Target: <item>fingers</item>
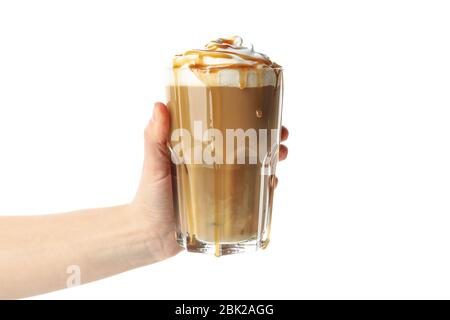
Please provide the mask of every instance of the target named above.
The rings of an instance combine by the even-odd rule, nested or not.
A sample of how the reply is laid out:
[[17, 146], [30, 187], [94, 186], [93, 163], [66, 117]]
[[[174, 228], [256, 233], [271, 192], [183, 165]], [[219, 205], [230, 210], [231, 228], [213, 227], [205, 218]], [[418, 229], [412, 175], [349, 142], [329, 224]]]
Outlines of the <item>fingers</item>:
[[145, 131], [145, 137], [148, 142], [153, 143], [162, 144], [166, 144], [169, 134], [170, 121], [168, 108], [164, 104], [160, 102], [156, 102], [154, 106], [153, 111], [152, 117], [149, 122]]
[[167, 146], [167, 142], [169, 138], [170, 122], [170, 116], [167, 108], [162, 102], [158, 102], [154, 105], [152, 117], [145, 130], [145, 148], [144, 171], [144, 175], [146, 179], [158, 180], [166, 176], [170, 173], [170, 158]]
[[274, 188], [276, 188], [278, 184], [278, 179], [275, 175], [273, 178], [273, 182]]
[[[285, 145], [281, 144], [280, 146], [279, 153], [279, 160], [281, 161], [286, 159], [288, 154], [288, 149]], [[282, 126], [281, 135], [281, 141], [285, 141], [288, 139], [289, 133], [288, 129], [286, 127]]]
[[285, 145], [281, 144], [279, 148], [279, 160], [282, 161], [286, 159], [288, 155], [288, 149]]
[[281, 136], [281, 141], [283, 141], [287, 140], [288, 136], [289, 136], [289, 132], [287, 128], [283, 126], [282, 125]]

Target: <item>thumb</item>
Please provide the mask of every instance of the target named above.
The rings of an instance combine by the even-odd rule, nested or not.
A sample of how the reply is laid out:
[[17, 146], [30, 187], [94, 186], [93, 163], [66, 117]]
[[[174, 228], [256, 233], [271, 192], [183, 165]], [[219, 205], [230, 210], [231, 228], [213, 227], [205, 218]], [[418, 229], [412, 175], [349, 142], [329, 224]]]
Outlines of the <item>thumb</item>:
[[143, 178], [149, 182], [153, 181], [157, 181], [166, 177], [170, 174], [170, 154], [167, 145], [170, 127], [170, 117], [168, 109], [163, 103], [158, 102], [154, 105], [152, 117], [145, 130], [145, 148]]

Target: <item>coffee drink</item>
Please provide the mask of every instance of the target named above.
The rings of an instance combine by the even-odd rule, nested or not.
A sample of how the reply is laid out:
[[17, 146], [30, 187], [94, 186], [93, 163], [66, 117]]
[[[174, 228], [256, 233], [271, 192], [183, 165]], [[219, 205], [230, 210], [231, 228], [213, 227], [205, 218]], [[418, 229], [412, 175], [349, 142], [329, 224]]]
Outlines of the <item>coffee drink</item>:
[[267, 57], [244, 46], [240, 37], [234, 37], [227, 39], [221, 38], [211, 42], [203, 50], [192, 50], [175, 57], [167, 92], [171, 121], [171, 136], [170, 145], [172, 161], [173, 192], [178, 231], [177, 241], [189, 251], [213, 253], [219, 255], [255, 250], [268, 244], [269, 238], [276, 166], [280, 139], [282, 84], [281, 68]]

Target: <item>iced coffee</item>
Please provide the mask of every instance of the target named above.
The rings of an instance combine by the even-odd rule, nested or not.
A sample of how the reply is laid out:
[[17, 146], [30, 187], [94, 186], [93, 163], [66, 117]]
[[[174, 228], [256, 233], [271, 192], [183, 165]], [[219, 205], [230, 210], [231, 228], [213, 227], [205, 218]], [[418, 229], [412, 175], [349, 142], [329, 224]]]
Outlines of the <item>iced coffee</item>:
[[171, 129], [170, 146], [172, 162], [173, 192], [177, 225], [177, 241], [189, 251], [209, 253], [220, 255], [257, 250], [267, 246], [269, 239], [276, 167], [280, 140], [282, 85], [282, 71], [280, 66], [272, 61], [265, 55], [254, 51], [252, 46], [246, 46], [239, 36], [210, 41], [203, 49], [190, 50], [174, 57], [167, 89], [168, 104], [171, 118]]

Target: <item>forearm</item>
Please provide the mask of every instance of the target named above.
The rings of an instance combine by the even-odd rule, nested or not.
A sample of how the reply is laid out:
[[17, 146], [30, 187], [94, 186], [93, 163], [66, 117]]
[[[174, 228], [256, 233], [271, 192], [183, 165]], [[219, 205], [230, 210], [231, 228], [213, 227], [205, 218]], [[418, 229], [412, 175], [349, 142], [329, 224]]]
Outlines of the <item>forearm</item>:
[[139, 221], [135, 221], [128, 205], [106, 208], [84, 210], [70, 213], [41, 216], [0, 217], [0, 298], [19, 298], [64, 288], [75, 283], [79, 280], [83, 283], [89, 282], [157, 261], [164, 258], [164, 249], [158, 236], [151, 237], [151, 229]]

